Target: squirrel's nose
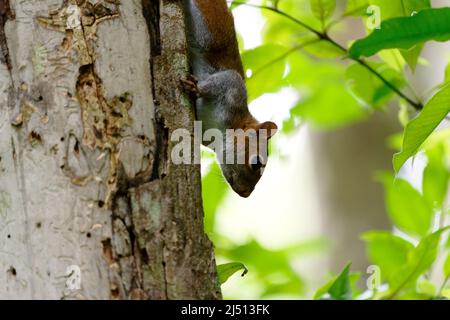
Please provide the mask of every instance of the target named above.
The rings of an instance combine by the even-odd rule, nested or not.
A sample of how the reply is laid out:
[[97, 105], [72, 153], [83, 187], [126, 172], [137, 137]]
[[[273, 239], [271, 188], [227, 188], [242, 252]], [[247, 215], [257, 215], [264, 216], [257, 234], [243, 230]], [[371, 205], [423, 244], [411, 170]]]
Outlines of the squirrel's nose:
[[245, 190], [240, 192], [239, 193], [239, 194], [241, 197], [248, 198], [251, 194], [253, 190]]

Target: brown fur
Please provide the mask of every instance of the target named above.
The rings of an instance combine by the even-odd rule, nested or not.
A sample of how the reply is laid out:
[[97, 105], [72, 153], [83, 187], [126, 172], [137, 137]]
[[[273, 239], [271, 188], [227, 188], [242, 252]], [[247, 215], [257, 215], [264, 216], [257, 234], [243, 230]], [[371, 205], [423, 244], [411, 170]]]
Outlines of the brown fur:
[[240, 56], [238, 44], [235, 32], [233, 17], [227, 6], [226, 0], [195, 0], [199, 9], [203, 14], [206, 24], [211, 34], [215, 35], [210, 50], [207, 52], [205, 57], [212, 66], [218, 69], [231, 69], [237, 71], [244, 79], [244, 72]]
[[236, 123], [233, 124], [233, 129], [241, 129], [246, 130], [251, 129], [258, 130], [259, 124], [259, 123], [254, 117], [249, 114], [248, 115], [248, 116], [243, 119], [235, 119], [237, 120]]
[[[257, 149], [258, 154], [262, 154], [263, 150], [259, 150], [259, 142], [262, 138], [258, 131], [262, 129], [267, 130], [267, 136], [264, 137], [269, 140], [277, 129], [277, 127], [274, 123], [270, 122], [259, 123], [254, 117], [250, 115], [250, 116], [240, 120], [240, 121], [233, 126], [233, 129], [241, 129], [245, 131], [252, 129], [256, 131], [258, 144]], [[248, 136], [245, 136], [245, 164], [249, 166], [250, 164], [250, 156], [252, 156], [250, 153], [250, 140]], [[235, 140], [235, 145], [237, 144], [237, 140]]]

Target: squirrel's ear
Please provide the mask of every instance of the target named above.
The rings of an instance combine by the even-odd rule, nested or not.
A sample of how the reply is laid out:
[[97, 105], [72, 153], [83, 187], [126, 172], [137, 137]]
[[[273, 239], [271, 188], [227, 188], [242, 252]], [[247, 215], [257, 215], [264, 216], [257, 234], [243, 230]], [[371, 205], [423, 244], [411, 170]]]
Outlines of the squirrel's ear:
[[278, 127], [277, 126], [274, 122], [268, 121], [261, 124], [260, 123], [259, 130], [264, 129], [262, 130], [267, 130], [267, 138], [269, 139], [273, 137], [276, 133], [278, 131]]

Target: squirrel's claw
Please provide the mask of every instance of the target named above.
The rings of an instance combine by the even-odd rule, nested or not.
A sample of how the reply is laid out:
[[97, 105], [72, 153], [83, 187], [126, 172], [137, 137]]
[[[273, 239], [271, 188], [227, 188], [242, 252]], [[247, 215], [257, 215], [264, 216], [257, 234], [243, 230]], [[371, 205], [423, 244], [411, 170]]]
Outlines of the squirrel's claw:
[[192, 94], [196, 97], [198, 97], [200, 96], [200, 92], [198, 87], [197, 85], [198, 81], [194, 76], [190, 75], [185, 79], [180, 79], [180, 81], [185, 91], [186, 91]]

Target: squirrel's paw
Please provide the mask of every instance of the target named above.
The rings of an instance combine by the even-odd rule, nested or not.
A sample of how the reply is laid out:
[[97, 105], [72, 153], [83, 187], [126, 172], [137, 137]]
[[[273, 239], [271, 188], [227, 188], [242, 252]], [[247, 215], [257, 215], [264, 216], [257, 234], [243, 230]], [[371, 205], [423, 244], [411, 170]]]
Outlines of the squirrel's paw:
[[188, 92], [196, 97], [198, 97], [200, 96], [200, 92], [198, 87], [197, 85], [198, 81], [194, 76], [190, 75], [185, 79], [180, 79], [180, 81], [184, 89], [184, 90]]

